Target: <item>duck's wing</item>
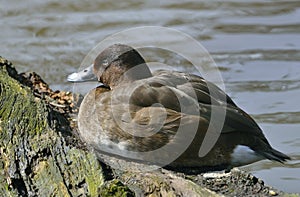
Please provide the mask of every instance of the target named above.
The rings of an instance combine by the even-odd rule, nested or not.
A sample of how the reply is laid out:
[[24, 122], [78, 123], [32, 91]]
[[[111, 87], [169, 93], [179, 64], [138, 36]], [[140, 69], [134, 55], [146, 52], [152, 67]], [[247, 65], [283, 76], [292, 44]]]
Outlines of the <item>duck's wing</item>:
[[170, 80], [170, 83], [175, 86], [178, 90], [182, 91], [191, 96], [195, 95], [195, 93], [197, 97], [197, 101], [200, 103], [206, 104], [221, 105], [229, 105], [236, 106], [236, 105], [230, 97], [222, 90], [219, 87], [212, 83], [197, 75], [191, 74], [175, 71], [158, 70], [153, 73], [153, 75], [157, 78]]
[[226, 93], [212, 83], [207, 81], [201, 77], [195, 75], [178, 72], [159, 71], [153, 74], [155, 76], [144, 82], [144, 84], [137, 89], [136, 94], [133, 94], [131, 98], [133, 103], [139, 106], [150, 106], [156, 103], [158, 103], [169, 109], [171, 109], [179, 113], [191, 115], [197, 115], [196, 109], [198, 110], [200, 117], [210, 122], [213, 109], [225, 112], [225, 117], [221, 133], [222, 134], [234, 137], [240, 140], [236, 144], [246, 145], [247, 146], [269, 159], [280, 161], [283, 161], [289, 158], [287, 156], [272, 148], [258, 125], [248, 114], [238, 107]]
[[[203, 116], [209, 120], [211, 115], [212, 109], [213, 108], [217, 110], [226, 112], [226, 117], [223, 132], [231, 132], [236, 130], [240, 130], [252, 132], [258, 131], [258, 133], [253, 133], [256, 134], [261, 133], [260, 129], [256, 122], [245, 112], [237, 106], [229, 96], [222, 90], [214, 84], [197, 75], [190, 74], [174, 71], [159, 70], [154, 73], [155, 78], [161, 83], [169, 83], [166, 87], [173, 87], [169, 89], [173, 92], [175, 88], [177, 92], [181, 92], [181, 95], [186, 95], [186, 97], [197, 102], [202, 117]], [[158, 96], [161, 98], [167, 98], [168, 96], [164, 94]], [[170, 102], [172, 100], [169, 100], [169, 103], [176, 103], [176, 101]], [[176, 100], [176, 97], [172, 96], [172, 99]], [[149, 88], [148, 91], [152, 91]]]
[[[199, 106], [197, 100], [184, 92], [176, 88], [176, 84], [182, 84], [182, 79], [178, 78], [174, 78], [170, 79], [161, 76], [159, 77], [152, 77], [148, 79], [139, 80], [129, 84], [124, 84], [112, 90], [110, 94], [112, 105], [112, 110], [113, 116], [120, 126], [119, 130], [116, 132], [122, 134], [124, 139], [130, 139], [131, 150], [148, 151], [155, 150], [167, 144], [177, 144], [176, 146], [184, 144], [179, 140], [191, 137], [191, 141], [197, 131], [200, 124], [207, 124], [207, 121], [199, 115]], [[203, 134], [207, 131], [203, 128]], [[194, 135], [190, 133], [194, 131]], [[178, 136], [180, 132], [181, 137]]]

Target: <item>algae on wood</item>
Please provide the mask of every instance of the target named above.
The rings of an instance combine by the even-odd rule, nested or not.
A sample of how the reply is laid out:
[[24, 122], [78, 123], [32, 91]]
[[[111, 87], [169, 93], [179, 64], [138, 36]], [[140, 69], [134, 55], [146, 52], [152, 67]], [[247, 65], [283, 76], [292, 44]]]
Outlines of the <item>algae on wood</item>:
[[77, 196], [82, 195], [97, 196], [104, 181], [102, 169], [96, 157], [90, 153], [67, 144], [62, 136], [64, 131], [59, 131], [54, 130], [57, 119], [64, 119], [64, 117], [58, 113], [54, 113], [42, 100], [34, 96], [30, 88], [13, 79], [10, 75], [15, 75], [16, 71], [12, 68], [10, 63], [4, 59], [0, 57], [0, 142], [0, 150], [1, 154], [0, 159], [0, 193], [5, 196], [16, 196], [20, 195], [27, 196]]

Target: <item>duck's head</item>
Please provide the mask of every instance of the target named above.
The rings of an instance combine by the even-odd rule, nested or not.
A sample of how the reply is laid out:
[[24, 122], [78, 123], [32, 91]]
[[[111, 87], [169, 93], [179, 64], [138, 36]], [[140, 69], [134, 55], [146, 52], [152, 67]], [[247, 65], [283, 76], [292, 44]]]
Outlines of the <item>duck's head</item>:
[[136, 50], [129, 46], [122, 44], [114, 44], [107, 48], [98, 55], [95, 60], [93, 64], [89, 67], [80, 72], [74, 73], [68, 76], [68, 81], [75, 82], [79, 82], [95, 79], [107, 86], [113, 88], [119, 84], [128, 82], [140, 79], [151, 77], [152, 75], [148, 67], [143, 58]]

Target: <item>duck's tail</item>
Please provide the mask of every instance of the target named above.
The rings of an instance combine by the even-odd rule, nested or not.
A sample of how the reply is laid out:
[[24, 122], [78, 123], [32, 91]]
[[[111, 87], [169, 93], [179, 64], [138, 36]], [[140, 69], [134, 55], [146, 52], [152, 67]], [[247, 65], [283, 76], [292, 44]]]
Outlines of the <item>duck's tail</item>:
[[270, 146], [270, 150], [266, 151], [256, 151], [260, 154], [268, 159], [280, 162], [282, 163], [286, 161], [286, 160], [290, 160], [291, 158], [283, 153], [280, 152], [276, 150], [271, 147]]

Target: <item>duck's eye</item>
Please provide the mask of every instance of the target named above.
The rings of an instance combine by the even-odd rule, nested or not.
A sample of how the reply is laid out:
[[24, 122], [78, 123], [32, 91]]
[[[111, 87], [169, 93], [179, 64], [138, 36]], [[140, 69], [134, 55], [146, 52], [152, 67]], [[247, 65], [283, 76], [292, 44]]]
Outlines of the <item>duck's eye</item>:
[[108, 66], [108, 61], [106, 60], [105, 59], [102, 63], [103, 66]]
[[84, 70], [84, 72], [87, 72], [89, 70]]

